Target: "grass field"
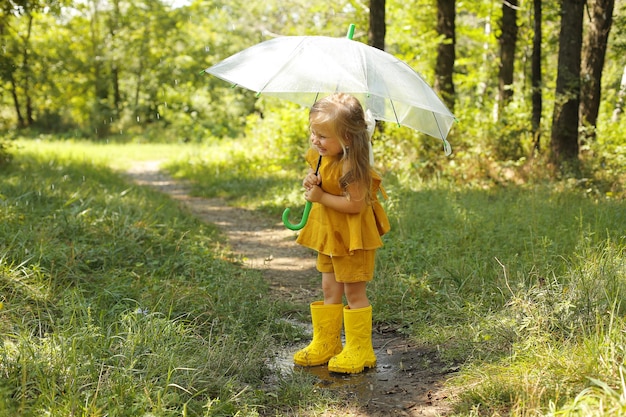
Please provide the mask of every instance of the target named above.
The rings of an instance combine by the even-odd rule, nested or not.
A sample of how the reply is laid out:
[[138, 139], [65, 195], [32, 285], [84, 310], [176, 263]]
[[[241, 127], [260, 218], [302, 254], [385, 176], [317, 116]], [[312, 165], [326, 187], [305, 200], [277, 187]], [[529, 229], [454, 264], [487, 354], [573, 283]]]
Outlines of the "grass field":
[[[262, 389], [270, 353], [300, 336], [298, 330], [279, 320], [285, 307], [266, 298], [267, 288], [261, 277], [224, 259], [221, 238], [215, 229], [190, 217], [164, 196], [128, 183], [119, 173], [135, 160], [163, 160], [173, 176], [193, 181], [197, 195], [227, 197], [231, 202], [278, 214], [285, 207], [302, 203], [298, 186], [302, 168], [286, 167], [268, 158], [250, 158], [243, 147], [231, 144], [197, 145], [99, 144], [19, 140], [13, 163], [3, 170], [0, 185], [0, 331], [1, 335], [0, 415], [104, 416], [198, 416], [280, 414], [285, 408], [307, 416], [332, 405], [333, 398], [296, 374], [281, 381], [270, 394]], [[460, 185], [445, 178], [426, 180], [386, 172], [387, 206], [393, 226], [379, 255], [376, 280], [369, 286], [376, 321], [396, 324], [416, 342], [437, 347], [444, 358], [459, 366], [459, 374], [447, 383], [459, 389], [454, 409], [457, 416], [607, 416], [626, 415], [626, 322], [626, 202], [596, 190], [586, 182], [574, 179], [503, 186]]]

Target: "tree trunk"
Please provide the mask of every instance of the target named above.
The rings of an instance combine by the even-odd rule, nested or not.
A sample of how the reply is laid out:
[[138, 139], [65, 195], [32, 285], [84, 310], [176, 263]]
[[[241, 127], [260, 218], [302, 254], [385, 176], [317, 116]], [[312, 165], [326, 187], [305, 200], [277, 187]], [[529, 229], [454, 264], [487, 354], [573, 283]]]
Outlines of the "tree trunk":
[[500, 46], [499, 92], [499, 114], [503, 111], [513, 95], [513, 81], [516, 44], [518, 33], [517, 16], [518, 0], [503, 1], [502, 10], [503, 14], [501, 24], [501, 35], [499, 40]]
[[589, 23], [586, 29], [583, 46], [581, 77], [582, 82], [581, 87], [580, 120], [583, 128], [580, 142], [584, 143], [595, 140], [595, 131], [600, 104], [601, 94], [601, 82], [609, 33], [612, 25], [612, 18], [615, 0], [587, 0], [587, 7], [589, 14]]
[[579, 148], [578, 135], [580, 92], [580, 80], [581, 58], [584, 0], [563, 0], [561, 6], [561, 25], [559, 37], [558, 70], [556, 85], [555, 103], [553, 115], [551, 138], [552, 161], [559, 167], [563, 167], [569, 162], [577, 162]]
[[368, 35], [368, 44], [381, 50], [385, 49], [386, 24], [385, 21], [385, 0], [370, 0], [369, 28]]
[[119, 71], [116, 65], [114, 65], [111, 70], [112, 76], [113, 89], [114, 97], [113, 96], [114, 102], [114, 108], [115, 116], [118, 117], [120, 112], [121, 102], [121, 96], [119, 84]]
[[532, 58], [531, 68], [532, 90], [531, 96], [532, 106], [532, 125], [534, 141], [534, 146], [536, 151], [540, 150], [541, 129], [542, 109], [542, 69], [541, 60], [542, 26], [542, 0], [533, 0], [534, 11], [533, 12], [534, 28]]
[[437, 32], [444, 40], [439, 44], [435, 72], [435, 88], [451, 111], [454, 111], [455, 97], [455, 92], [453, 80], [453, 75], [455, 59], [455, 0], [437, 0]]
[[[116, 57], [111, 60], [111, 66], [110, 70], [111, 74], [111, 80], [113, 91], [113, 109], [115, 118], [119, 117], [121, 102], [121, 98], [119, 82], [119, 69]], [[116, 39], [119, 26], [121, 12], [120, 12], [119, 1], [113, 1], [113, 19], [110, 23], [110, 34], [112, 39]]]
[[10, 74], [11, 92], [17, 119], [17, 124], [18, 128], [25, 128], [26, 124], [21, 112], [19, 97], [17, 93], [17, 88], [15, 80], [12, 73]]

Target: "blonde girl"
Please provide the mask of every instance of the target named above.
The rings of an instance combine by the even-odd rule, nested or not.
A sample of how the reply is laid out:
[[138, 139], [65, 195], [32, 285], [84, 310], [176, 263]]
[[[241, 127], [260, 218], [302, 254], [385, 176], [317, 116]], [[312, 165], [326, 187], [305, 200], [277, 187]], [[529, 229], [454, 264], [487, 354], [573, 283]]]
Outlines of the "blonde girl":
[[[361, 104], [355, 97], [341, 92], [318, 100], [311, 108], [309, 118], [311, 147], [305, 156], [311, 168], [303, 181], [306, 199], [313, 203], [308, 222], [298, 235], [297, 243], [318, 251], [316, 266], [322, 275], [323, 301], [313, 302], [310, 307], [313, 326], [313, 339], [307, 347], [295, 353], [294, 363], [304, 366], [315, 366], [328, 363], [329, 371], [343, 373], [358, 373], [377, 364], [371, 341], [372, 325], [372, 309], [366, 293], [366, 284], [373, 279], [376, 249], [382, 246], [381, 235], [389, 230], [388, 220], [377, 198], [381, 180], [371, 167], [371, 135], [373, 120], [368, 124]], [[345, 329], [346, 346], [342, 346], [341, 336], [342, 325]], [[344, 295], [348, 305], [343, 305]]]

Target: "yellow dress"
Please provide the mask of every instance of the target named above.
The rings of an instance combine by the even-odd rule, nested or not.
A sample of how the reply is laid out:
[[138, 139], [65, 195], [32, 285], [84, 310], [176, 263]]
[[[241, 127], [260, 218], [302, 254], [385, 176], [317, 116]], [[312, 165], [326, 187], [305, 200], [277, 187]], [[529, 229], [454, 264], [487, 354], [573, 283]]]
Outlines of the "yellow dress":
[[[366, 205], [360, 213], [353, 214], [343, 213], [327, 207], [319, 203], [313, 203], [307, 223], [301, 230], [296, 242], [328, 256], [346, 256], [357, 250], [374, 250], [383, 246], [381, 235], [390, 229], [387, 217], [377, 197], [377, 193], [381, 188], [381, 177], [372, 170], [372, 191], [370, 204]], [[338, 180], [342, 175], [342, 165], [338, 158], [323, 157], [319, 171], [322, 180], [321, 187], [325, 192], [336, 195], [344, 195]], [[311, 148], [306, 155], [306, 160], [315, 171], [319, 160], [318, 152]], [[376, 208], [376, 218], [374, 213]]]

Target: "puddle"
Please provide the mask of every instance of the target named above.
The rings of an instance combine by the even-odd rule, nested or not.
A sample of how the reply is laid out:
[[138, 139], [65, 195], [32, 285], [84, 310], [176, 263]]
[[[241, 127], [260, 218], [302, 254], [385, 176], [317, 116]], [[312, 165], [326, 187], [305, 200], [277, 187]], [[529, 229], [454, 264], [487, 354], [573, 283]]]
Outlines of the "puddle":
[[390, 384], [394, 384], [398, 373], [410, 372], [415, 364], [411, 365], [408, 370], [405, 362], [407, 358], [394, 342], [402, 343], [402, 338], [396, 337], [386, 337], [376, 334], [373, 340], [373, 345], [377, 358], [377, 365], [373, 368], [366, 368], [362, 373], [354, 374], [342, 374], [330, 372], [326, 365], [310, 367], [304, 367], [294, 364], [293, 355], [296, 351], [307, 346], [310, 340], [281, 350], [274, 359], [272, 366], [274, 370], [282, 375], [288, 375], [294, 372], [305, 372], [315, 377], [317, 386], [329, 389], [341, 389], [348, 392], [361, 404], [370, 402], [376, 394], [386, 390]]

